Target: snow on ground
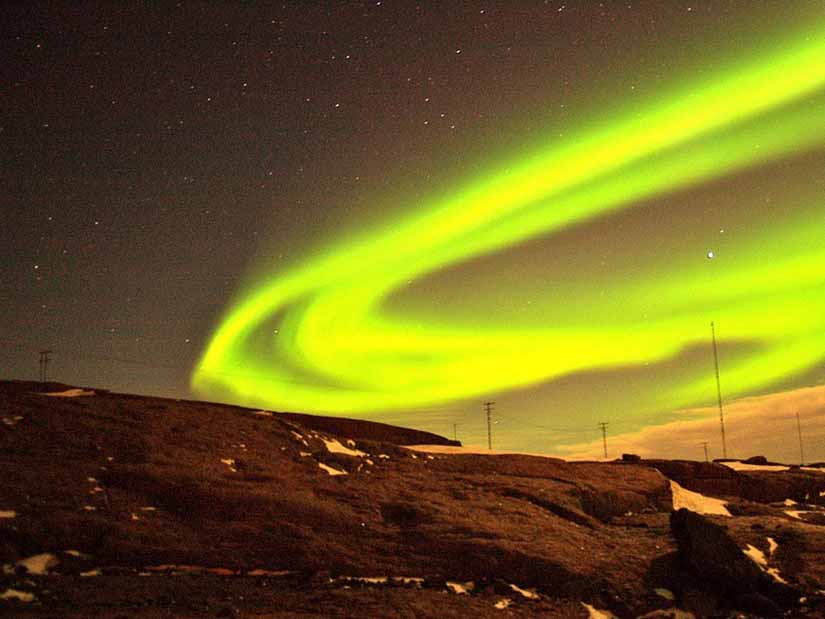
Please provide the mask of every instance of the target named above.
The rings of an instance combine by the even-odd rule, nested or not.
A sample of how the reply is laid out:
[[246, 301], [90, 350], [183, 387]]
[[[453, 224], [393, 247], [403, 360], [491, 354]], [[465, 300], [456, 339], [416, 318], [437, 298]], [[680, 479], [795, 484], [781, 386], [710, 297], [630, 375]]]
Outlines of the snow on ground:
[[42, 553], [17, 561], [17, 565], [20, 566], [25, 567], [29, 574], [38, 575], [43, 575], [47, 574], [49, 569], [59, 564], [59, 561], [55, 555], [50, 553]]
[[707, 497], [703, 495], [686, 489], [682, 487], [677, 483], [671, 480], [670, 482], [673, 500], [673, 509], [677, 510], [681, 508], [685, 508], [696, 513], [710, 515], [715, 515], [732, 516], [726, 507], [726, 502], [715, 498]]
[[766, 538], [769, 544], [769, 556], [773, 556], [778, 547], [778, 545], [776, 541], [771, 537]]
[[[763, 552], [759, 549], [749, 544], [748, 545], [747, 549], [742, 552], [756, 563], [760, 568], [763, 571], [767, 573], [777, 581], [784, 584], [789, 584], [780, 574], [778, 568], [772, 567], [768, 567], [768, 562]], [[776, 547], [776, 543], [769, 537], [770, 551], [771, 556]]]
[[419, 588], [424, 583], [424, 578], [420, 577], [402, 576], [377, 576], [373, 577], [353, 576], [342, 576], [336, 579], [337, 581], [354, 582], [378, 585], [391, 584], [414, 585]]
[[605, 610], [600, 610], [587, 603], [581, 602], [582, 606], [588, 611], [589, 615], [589, 619], [615, 619], [615, 615], [609, 611]]
[[825, 468], [815, 467], [803, 467], [805, 466], [801, 467], [800, 466], [801, 470], [812, 472], [825, 473]]
[[763, 552], [759, 549], [748, 543], [747, 549], [742, 552], [763, 569], [767, 567], [767, 560]]
[[669, 608], [667, 609], [661, 609], [652, 611], [636, 618], [638, 619], [696, 619], [695, 615], [691, 612], [676, 608]]
[[51, 392], [42, 394], [42, 395], [54, 397], [71, 397], [92, 396], [96, 393], [92, 390], [85, 390], [77, 388], [73, 388], [60, 392]]
[[514, 584], [509, 584], [510, 588], [521, 595], [525, 598], [530, 599], [539, 599], [540, 596], [533, 590], [526, 590], [521, 588]]
[[789, 470], [789, 466], [779, 465], [760, 465], [748, 464], [737, 461], [729, 461], [718, 463], [737, 471], [785, 471]]
[[513, 451], [507, 451], [491, 450], [482, 446], [429, 445], [423, 444], [421, 445], [404, 445], [403, 448], [410, 450], [419, 452], [456, 455], [466, 454], [489, 455], [524, 455], [547, 458], [560, 459], [559, 457], [541, 453], [536, 453]]
[[381, 576], [379, 577], [347, 577], [346, 580], [356, 582], [360, 582], [370, 584], [386, 584], [389, 579], [387, 576]]
[[345, 475], [349, 474], [345, 471], [336, 469], [327, 465], [323, 463], [319, 462], [318, 465], [322, 470], [326, 471], [329, 475], [334, 476]]
[[330, 453], [337, 453], [359, 457], [369, 456], [369, 454], [356, 449], [352, 449], [343, 445], [338, 441], [334, 439], [329, 439], [321, 438], [327, 449]]
[[221, 458], [220, 460], [223, 464], [227, 465], [232, 472], [237, 472], [237, 470], [235, 466], [236, 462], [235, 459], [229, 458]]
[[798, 505], [796, 504], [798, 503], [791, 499], [785, 499], [783, 503], [784, 506], [792, 507], [793, 506]]
[[100, 576], [102, 573], [100, 569], [95, 569], [88, 571], [78, 573], [80, 577], [93, 577]]
[[672, 601], [675, 599], [674, 593], [670, 590], [666, 588], [657, 588], [653, 590], [657, 595], [665, 599]]
[[471, 581], [462, 583], [447, 581], [446, 586], [456, 594], [460, 595], [467, 594], [475, 588], [475, 583]]
[[809, 512], [802, 510], [785, 510], [784, 513], [789, 516], [793, 518], [802, 520], [800, 514], [804, 514]]
[[0, 595], [0, 599], [5, 600], [10, 600], [14, 599], [23, 602], [34, 602], [35, 597], [32, 593], [21, 591], [9, 588], [4, 592]]
[[275, 577], [286, 576], [292, 574], [293, 572], [286, 570], [275, 570], [255, 569], [246, 573], [247, 576], [260, 577], [258, 576]]
[[17, 513], [13, 510], [0, 510], [0, 519], [11, 519], [16, 518]]
[[508, 598], [503, 598], [494, 604], [494, 607], [499, 610], [508, 608], [511, 605], [512, 601]]

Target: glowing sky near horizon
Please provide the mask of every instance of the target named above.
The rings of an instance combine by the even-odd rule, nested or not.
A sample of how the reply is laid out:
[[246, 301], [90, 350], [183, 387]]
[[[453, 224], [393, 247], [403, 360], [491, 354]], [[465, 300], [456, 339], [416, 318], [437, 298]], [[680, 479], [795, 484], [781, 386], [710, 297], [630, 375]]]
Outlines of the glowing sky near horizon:
[[[683, 68], [677, 86], [628, 105], [619, 99], [591, 118], [566, 127], [548, 127], [543, 147], [534, 142], [502, 164], [421, 203], [399, 205], [378, 228], [342, 236], [325, 249], [257, 281], [230, 306], [208, 342], [192, 376], [192, 388], [201, 395], [270, 409], [354, 415], [401, 411], [528, 390], [574, 376], [649, 368], [649, 376], [633, 388], [635, 404], [621, 414], [648, 423], [650, 411], [673, 410], [706, 402], [716, 389], [709, 364], [688, 363], [665, 378], [655, 371], [709, 345], [711, 319], [718, 325], [727, 398], [790, 383], [825, 362], [825, 195], [820, 154], [825, 142], [825, 25], [820, 20], [781, 40], [763, 40], [745, 55], [719, 59], [698, 71]], [[576, 416], [575, 409], [551, 414], [554, 419]], [[807, 179], [789, 168], [815, 171]]]

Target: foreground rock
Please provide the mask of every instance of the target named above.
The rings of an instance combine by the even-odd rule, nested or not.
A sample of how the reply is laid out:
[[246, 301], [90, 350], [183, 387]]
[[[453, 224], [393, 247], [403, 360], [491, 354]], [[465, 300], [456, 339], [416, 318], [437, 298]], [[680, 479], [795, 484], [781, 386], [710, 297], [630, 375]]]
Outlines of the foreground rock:
[[[589, 617], [589, 606], [625, 618], [678, 607], [705, 616], [758, 606], [726, 599], [700, 578], [670, 533], [671, 481], [646, 463], [571, 463], [533, 456], [435, 455], [407, 450], [397, 443], [450, 442], [382, 424], [281, 414], [212, 404], [139, 397], [61, 388], [54, 398], [0, 383], [0, 416], [14, 421], [0, 428], [0, 610], [21, 617], [463, 617]], [[821, 584], [822, 528], [784, 514], [787, 507], [737, 501], [755, 513], [710, 520], [730, 528], [730, 555], [754, 545], [767, 552], [767, 536], [779, 542], [769, 564], [808, 597], [808, 616], [817, 616]], [[767, 600], [791, 609], [799, 603], [776, 596]]]

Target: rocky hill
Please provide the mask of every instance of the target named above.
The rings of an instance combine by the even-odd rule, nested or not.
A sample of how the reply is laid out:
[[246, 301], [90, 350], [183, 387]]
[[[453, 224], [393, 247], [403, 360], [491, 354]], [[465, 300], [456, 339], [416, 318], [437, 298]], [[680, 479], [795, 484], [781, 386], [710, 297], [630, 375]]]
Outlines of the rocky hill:
[[452, 442], [432, 434], [370, 422], [260, 411], [223, 405], [118, 394], [54, 384], [45, 387], [32, 383], [4, 382], [0, 390], [0, 615], [18, 617], [184, 617], [604, 617], [825, 616], [825, 470], [748, 466], [664, 461], [571, 462], [526, 455], [445, 454], [414, 444], [448, 445]]

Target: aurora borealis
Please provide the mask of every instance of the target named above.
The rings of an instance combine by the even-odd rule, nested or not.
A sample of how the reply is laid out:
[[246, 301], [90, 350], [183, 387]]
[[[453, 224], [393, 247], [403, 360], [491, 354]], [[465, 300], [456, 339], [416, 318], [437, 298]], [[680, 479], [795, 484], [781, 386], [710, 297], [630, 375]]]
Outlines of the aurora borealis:
[[[714, 415], [716, 396], [709, 322], [717, 324], [723, 399], [731, 408], [730, 437], [759, 417], [825, 419], [817, 394], [825, 388], [825, 242], [825, 13], [819, 0], [786, 4], [670, 1], [493, 3], [311, 2], [270, 5], [183, 3], [167, 6], [30, 4], [3, 8], [7, 112], [0, 131], [6, 149], [4, 225], [0, 227], [0, 373], [22, 379], [37, 371], [37, 350], [53, 350], [52, 377], [74, 384], [181, 398], [195, 397], [269, 409], [364, 417], [451, 435], [469, 444], [487, 444], [482, 402], [494, 399], [494, 446], [504, 449], [583, 454], [602, 420], [635, 451], [633, 434]], [[693, 433], [718, 453], [717, 437], [702, 427]], [[695, 438], [680, 454], [702, 455]], [[649, 453], [671, 451], [658, 437]]]
[[[687, 75], [678, 89], [594, 123], [567, 128], [565, 140], [556, 140], [427, 204], [412, 205], [405, 216], [378, 231], [346, 240], [261, 284], [233, 305], [213, 336], [193, 376], [193, 387], [202, 393], [280, 409], [356, 414], [437, 404], [532, 386], [579, 372], [664, 363], [691, 347], [709, 342], [711, 319], [724, 326], [724, 341], [748, 346], [725, 367], [726, 394], [739, 395], [778, 384], [822, 363], [825, 307], [825, 244], [820, 241], [823, 219], [823, 187], [801, 187], [783, 198], [783, 217], [738, 234], [719, 251], [709, 244], [708, 255], [673, 253], [663, 244], [653, 264], [633, 278], [580, 285], [574, 273], [562, 273], [559, 281], [522, 281], [552, 307], [543, 325], [490, 316], [467, 325], [448, 316], [418, 315], [395, 298], [428, 277], [541, 236], [550, 245], [556, 234], [633, 208], [657, 209], [656, 201], [758, 167], [769, 166], [820, 147], [825, 136], [825, 23], [814, 23], [791, 39], [701, 76]], [[655, 387], [658, 404], [676, 409], [704, 401], [713, 390], [712, 375], [698, 369], [671, 383]]]

